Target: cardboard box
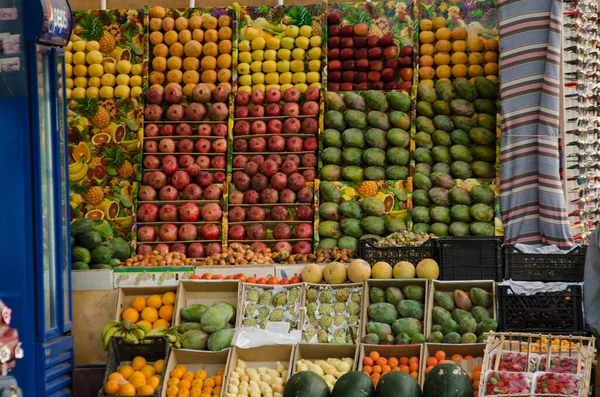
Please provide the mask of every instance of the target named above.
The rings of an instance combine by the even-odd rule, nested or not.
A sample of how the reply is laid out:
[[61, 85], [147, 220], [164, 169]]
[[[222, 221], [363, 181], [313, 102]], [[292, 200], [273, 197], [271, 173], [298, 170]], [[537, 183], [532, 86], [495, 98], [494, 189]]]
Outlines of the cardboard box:
[[304, 359], [313, 361], [318, 360], [326, 360], [329, 358], [336, 358], [340, 359], [348, 357], [353, 359], [354, 363], [351, 370], [355, 370], [357, 368], [359, 355], [359, 345], [319, 344], [314, 344], [300, 343], [295, 346], [292, 374], [296, 373], [296, 362]]
[[[157, 295], [161, 296], [167, 292], [177, 292], [177, 287], [173, 286], [162, 286], [160, 287], [124, 287], [118, 289], [116, 306], [115, 317], [115, 321], [122, 321], [121, 315], [123, 311], [131, 307], [131, 303], [135, 297], [140, 296], [147, 298], [152, 295]], [[176, 311], [176, 304], [175, 309]]]
[[[303, 308], [307, 308], [308, 301], [307, 296], [309, 289], [313, 288], [322, 289], [327, 289], [327, 288], [335, 290], [345, 288], [353, 289], [354, 288], [361, 288], [362, 291], [358, 292], [362, 297], [360, 304], [360, 308], [358, 330], [358, 335], [355, 336], [356, 344], [360, 343], [360, 342], [362, 336], [361, 331], [364, 309], [363, 311], [364, 297], [365, 295], [364, 291], [364, 287], [365, 283], [358, 283], [336, 284], [324, 284], [304, 283], [305, 285]], [[302, 330], [304, 330], [308, 320], [308, 315], [309, 314], [305, 313], [303, 323]]]
[[424, 288], [424, 309], [423, 330], [423, 335], [428, 335], [428, 311], [430, 311], [429, 298], [429, 283], [427, 279], [368, 279], [365, 283], [365, 289], [363, 299], [361, 322], [361, 334], [366, 336], [366, 324], [370, 321], [367, 313], [370, 302], [370, 288], [376, 287], [384, 290], [389, 287], [396, 287], [401, 289], [407, 285], [418, 285]]
[[[246, 292], [250, 289], [255, 288], [259, 288], [263, 290], [287, 290], [298, 289], [299, 293], [296, 306], [297, 312], [297, 326], [293, 329], [301, 330], [303, 325], [305, 309], [304, 304], [304, 298], [305, 290], [303, 282], [299, 284], [277, 285], [260, 285], [241, 283], [240, 286], [240, 299], [239, 303], [240, 321], [240, 326], [242, 326], [245, 317], [244, 313], [246, 301]], [[286, 311], [286, 307], [290, 308], [291, 306], [280, 307]]]
[[427, 332], [424, 336], [428, 337], [431, 333], [431, 329], [433, 325], [432, 312], [435, 305], [434, 300], [434, 295], [436, 291], [451, 293], [455, 290], [458, 289], [462, 290], [468, 294], [471, 288], [475, 287], [483, 289], [492, 295], [492, 307], [490, 311], [493, 319], [497, 319], [496, 313], [497, 311], [496, 302], [495, 285], [495, 281], [441, 281], [435, 280], [430, 283], [429, 292], [429, 309], [426, 313], [427, 319]]
[[278, 361], [287, 369], [287, 379], [289, 379], [291, 370], [293, 365], [294, 345], [266, 345], [253, 348], [243, 349], [236, 346], [232, 347], [226, 371], [222, 396], [226, 395], [229, 386], [230, 374], [237, 368], [237, 360], [240, 359], [246, 362], [248, 368], [253, 368], [266, 367], [270, 369], [275, 369]]
[[73, 291], [90, 291], [109, 290], [113, 290], [113, 270], [105, 269], [91, 269], [81, 271], [75, 270], [71, 272], [72, 282], [72, 287]]
[[370, 352], [376, 351], [380, 353], [381, 357], [388, 359], [391, 357], [395, 357], [399, 359], [402, 357], [419, 357], [419, 376], [417, 381], [421, 384], [422, 380], [424, 377], [424, 373], [421, 369], [421, 363], [424, 361], [423, 356], [423, 344], [403, 345], [385, 345], [361, 344], [360, 346], [357, 370], [362, 371], [364, 358], [369, 356]]
[[[194, 373], [199, 370], [204, 370], [207, 374], [207, 378], [216, 375], [220, 368], [226, 369], [228, 362], [231, 349], [227, 349], [222, 351], [216, 352], [201, 351], [185, 349], [171, 349], [164, 373], [164, 377], [160, 397], [166, 397], [167, 385], [170, 373], [178, 364], [184, 364], [187, 370]], [[223, 387], [221, 396], [225, 396], [225, 390]]]
[[169, 286], [177, 287], [180, 281], [187, 279], [194, 274], [194, 267], [158, 267], [136, 268], [124, 268], [116, 268], [112, 270], [113, 283], [115, 288], [124, 287], [140, 287]]
[[[231, 304], [238, 308], [240, 293], [240, 283], [236, 280], [187, 280], [180, 283], [177, 290], [177, 297], [173, 325], [179, 325], [181, 322], [180, 310], [186, 306], [192, 304], [203, 304], [209, 307], [218, 302], [223, 301]], [[236, 316], [235, 326], [239, 325], [240, 314], [238, 309]]]
[[[462, 360], [454, 361], [455, 364], [468, 372], [473, 373], [474, 366], [482, 364], [485, 351], [486, 344], [482, 343], [470, 344], [441, 344], [425, 343], [423, 350], [423, 359], [421, 363], [420, 373], [425, 374], [427, 366], [426, 362], [428, 358], [433, 357], [438, 350], [445, 351], [447, 361], [450, 360], [451, 356], [455, 354], [459, 354], [464, 357], [469, 355], [474, 358], [471, 360]], [[425, 376], [423, 376], [420, 383], [422, 387]]]
[[224, 276], [234, 275], [242, 273], [247, 277], [254, 276], [257, 278], [263, 277], [268, 278], [276, 273], [274, 265], [227, 265], [223, 266], [197, 266], [195, 269], [194, 274], [201, 276], [206, 273], [213, 275], [220, 274]]

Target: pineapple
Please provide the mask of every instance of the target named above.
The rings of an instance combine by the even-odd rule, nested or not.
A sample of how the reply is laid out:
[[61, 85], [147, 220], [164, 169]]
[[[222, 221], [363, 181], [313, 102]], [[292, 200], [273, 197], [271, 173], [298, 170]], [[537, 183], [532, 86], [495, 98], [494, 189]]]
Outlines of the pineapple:
[[81, 37], [88, 41], [98, 41], [100, 46], [99, 50], [104, 53], [107, 53], [113, 50], [116, 44], [115, 39], [112, 34], [107, 31], [98, 17], [92, 13], [88, 13], [85, 17], [81, 19], [80, 24], [82, 28], [79, 33]]
[[124, 178], [128, 178], [133, 175], [133, 166], [126, 158], [119, 146], [114, 146], [113, 148], [104, 148], [104, 159], [108, 162], [108, 166], [112, 167], [117, 169], [117, 173], [120, 177]]
[[84, 99], [77, 99], [75, 110], [77, 111], [85, 117], [88, 118], [90, 123], [95, 127], [101, 129], [106, 128], [110, 123], [110, 114], [104, 107], [100, 105], [100, 100], [93, 98], [88, 98]]
[[301, 5], [295, 5], [289, 9], [286, 13], [287, 25], [294, 25], [300, 27], [307, 25], [313, 27], [313, 34], [321, 34], [316, 32], [315, 25], [318, 26], [318, 30], [321, 31], [321, 28], [317, 21], [313, 21], [312, 16], [307, 8]]
[[99, 157], [93, 157], [88, 164], [89, 168], [92, 169], [93, 169], [98, 166], [102, 165], [102, 159]]
[[104, 197], [104, 192], [102, 187], [100, 186], [92, 186], [84, 193], [82, 195], [83, 198], [87, 203], [95, 206], [100, 204], [103, 201]]
[[363, 197], [375, 197], [376, 194], [378, 189], [377, 184], [376, 182], [372, 181], [365, 181], [361, 183], [361, 185], [356, 189], [357, 193]]

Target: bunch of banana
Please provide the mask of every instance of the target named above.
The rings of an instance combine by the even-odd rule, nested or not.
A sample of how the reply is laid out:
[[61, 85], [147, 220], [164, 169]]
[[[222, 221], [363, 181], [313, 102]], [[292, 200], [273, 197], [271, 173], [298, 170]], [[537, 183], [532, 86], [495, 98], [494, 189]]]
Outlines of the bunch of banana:
[[80, 159], [73, 163], [69, 164], [68, 169], [69, 167], [69, 179], [72, 183], [83, 179], [86, 175], [88, 170], [88, 166], [85, 160], [85, 157], [81, 157]]
[[138, 344], [145, 338], [147, 326], [143, 325], [144, 324], [137, 325], [127, 320], [120, 322], [113, 320], [111, 320], [103, 327], [101, 335], [104, 347], [106, 351], [111, 337], [123, 337], [127, 343]]

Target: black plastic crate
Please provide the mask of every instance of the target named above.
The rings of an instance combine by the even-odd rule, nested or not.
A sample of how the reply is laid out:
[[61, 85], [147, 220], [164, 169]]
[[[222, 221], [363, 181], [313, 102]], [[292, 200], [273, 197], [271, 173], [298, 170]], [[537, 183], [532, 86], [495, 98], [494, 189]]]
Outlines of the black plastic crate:
[[519, 281], [572, 282], [582, 282], [584, 275], [584, 269], [587, 246], [579, 246], [574, 248], [566, 254], [535, 254], [525, 253], [514, 246], [510, 245], [504, 245], [504, 255], [506, 278]]
[[488, 280], [503, 281], [503, 270], [501, 258], [501, 237], [446, 237], [438, 239], [438, 243], [440, 248], [440, 256], [441, 280], [455, 281], [456, 280]]
[[585, 325], [583, 320], [582, 297], [582, 289], [580, 285], [568, 285], [565, 290], [554, 292], [540, 292], [533, 295], [515, 294], [511, 287], [498, 285], [496, 294], [497, 302], [499, 331], [515, 331], [570, 334], [585, 334]]
[[433, 259], [439, 263], [439, 253], [437, 239], [430, 239], [424, 242], [421, 246], [413, 247], [400, 246], [396, 247], [378, 247], [374, 245], [377, 240], [371, 239], [361, 239], [359, 247], [359, 253], [360, 257], [372, 265], [381, 261], [386, 262], [393, 266], [400, 261], [407, 261], [416, 266], [422, 259]]
[[[166, 368], [169, 351], [169, 338], [165, 336], [163, 337], [149, 337], [144, 339], [144, 343], [137, 344], [127, 343], [123, 337], [112, 337], [109, 342], [107, 353], [107, 360], [106, 369], [104, 377], [103, 385], [107, 382], [109, 375], [117, 371], [122, 362], [131, 361], [137, 356], [143, 356], [150, 364], [161, 359], [165, 360], [164, 368]], [[161, 387], [163, 380], [162, 374], [159, 386], [152, 396], [157, 397], [161, 396]], [[99, 397], [108, 397], [101, 388], [98, 394]]]

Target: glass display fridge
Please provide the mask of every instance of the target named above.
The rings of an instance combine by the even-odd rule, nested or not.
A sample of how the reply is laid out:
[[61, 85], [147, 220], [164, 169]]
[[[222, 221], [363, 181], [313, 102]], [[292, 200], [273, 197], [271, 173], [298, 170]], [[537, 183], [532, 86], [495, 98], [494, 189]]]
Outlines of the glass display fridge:
[[63, 46], [67, 45], [71, 30], [71, 9], [65, 0], [33, 0], [15, 4], [16, 12], [21, 16], [26, 9], [26, 17], [22, 19], [22, 36], [19, 43], [22, 74], [8, 75], [0, 67], [0, 80], [25, 89], [21, 92], [14, 90], [0, 90], [0, 159], [0, 167], [7, 176], [0, 204], [5, 207], [0, 219], [0, 238], [4, 241], [6, 254], [0, 260], [0, 296], [13, 310], [13, 326], [18, 329], [25, 356], [12, 372], [26, 396], [71, 396], [72, 372], [74, 363], [73, 352], [70, 265], [69, 192], [66, 112], [65, 61]]

